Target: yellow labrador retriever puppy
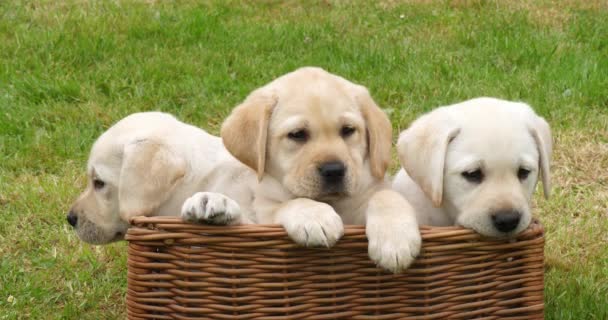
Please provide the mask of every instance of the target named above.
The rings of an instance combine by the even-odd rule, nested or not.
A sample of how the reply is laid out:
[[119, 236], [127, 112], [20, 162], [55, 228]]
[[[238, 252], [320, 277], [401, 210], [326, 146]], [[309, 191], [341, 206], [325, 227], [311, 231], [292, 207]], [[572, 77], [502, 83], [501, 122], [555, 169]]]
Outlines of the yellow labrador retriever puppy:
[[394, 179], [393, 188], [404, 195], [417, 210], [419, 223], [438, 226], [459, 225], [472, 229], [486, 236], [501, 237], [514, 236], [526, 228], [531, 220], [530, 201], [539, 177], [542, 181], [545, 197], [549, 197], [550, 183], [549, 166], [552, 148], [550, 126], [526, 104], [490, 98], [477, 98], [453, 105], [439, 108], [419, 118], [408, 129], [401, 133], [398, 143], [399, 158], [403, 168]]
[[[67, 217], [68, 222], [74, 227], [78, 235], [83, 241], [94, 244], [103, 244], [122, 239], [129, 225], [129, 218], [136, 216], [178, 215], [184, 201], [198, 191], [208, 191], [198, 196], [205, 201], [205, 206], [199, 210], [197, 220], [210, 224], [249, 223], [247, 217], [252, 216], [249, 204], [253, 196], [253, 186], [257, 183], [255, 173], [232, 157], [223, 146], [221, 139], [195, 127], [179, 121], [169, 114], [157, 112], [135, 113], [121, 120], [100, 136], [92, 147], [87, 166], [88, 183], [86, 189], [74, 203]], [[238, 203], [246, 204], [240, 207]]]
[[[256, 223], [280, 223], [294, 241], [305, 246], [332, 246], [343, 234], [343, 224], [366, 224], [366, 231], [369, 242], [369, 256], [380, 266], [395, 272], [407, 268], [418, 254], [421, 242], [413, 209], [403, 197], [391, 189], [384, 176], [389, 163], [392, 137], [390, 121], [372, 99], [365, 87], [358, 85], [318, 68], [306, 67], [287, 74], [252, 92], [241, 105], [237, 106], [223, 124], [221, 134], [225, 146], [232, 155], [257, 173], [259, 183], [255, 189], [253, 204]], [[186, 201], [182, 215], [186, 218], [195, 217], [201, 202], [198, 194]]]

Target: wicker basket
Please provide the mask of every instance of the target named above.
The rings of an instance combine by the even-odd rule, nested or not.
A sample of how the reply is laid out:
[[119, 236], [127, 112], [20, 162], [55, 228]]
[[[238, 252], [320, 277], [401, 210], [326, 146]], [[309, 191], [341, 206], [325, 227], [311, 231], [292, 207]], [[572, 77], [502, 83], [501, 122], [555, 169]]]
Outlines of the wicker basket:
[[486, 239], [471, 231], [457, 227], [422, 227], [423, 249], [419, 258], [404, 274], [392, 275], [376, 267], [367, 255], [367, 243], [363, 226], [347, 226], [343, 237], [333, 249], [309, 249], [296, 247], [279, 225], [256, 225], [223, 227], [185, 224], [173, 217], [152, 218], [136, 217], [126, 237], [129, 242], [127, 307], [129, 319], [269, 319], [543, 319], [543, 228], [535, 222], [514, 241]]

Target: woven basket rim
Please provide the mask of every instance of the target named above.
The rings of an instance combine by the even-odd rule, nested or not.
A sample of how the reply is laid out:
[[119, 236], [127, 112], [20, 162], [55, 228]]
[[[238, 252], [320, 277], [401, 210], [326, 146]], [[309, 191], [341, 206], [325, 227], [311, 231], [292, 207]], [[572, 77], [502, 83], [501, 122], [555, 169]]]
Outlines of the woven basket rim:
[[[218, 235], [234, 235], [236, 236], [246, 234], [247, 236], [254, 237], [258, 234], [262, 237], [268, 237], [269, 232], [274, 237], [286, 237], [287, 233], [281, 225], [277, 224], [250, 224], [223, 226], [214, 225], [196, 224], [182, 221], [180, 217], [174, 216], [166, 216], [154, 217], [138, 216], [130, 219], [131, 226], [128, 230], [126, 236], [126, 240], [129, 240], [129, 235], [135, 233], [137, 229], [158, 230], [187, 230], [194, 233], [208, 233]], [[472, 240], [505, 241], [513, 239], [536, 237], [544, 235], [544, 229], [541, 223], [537, 219], [533, 219], [528, 228], [513, 237], [490, 237], [479, 234], [473, 230], [459, 226], [431, 226], [425, 225], [419, 226], [419, 228], [423, 241], [441, 237], [466, 237]], [[365, 225], [344, 225], [344, 237], [365, 235]]]

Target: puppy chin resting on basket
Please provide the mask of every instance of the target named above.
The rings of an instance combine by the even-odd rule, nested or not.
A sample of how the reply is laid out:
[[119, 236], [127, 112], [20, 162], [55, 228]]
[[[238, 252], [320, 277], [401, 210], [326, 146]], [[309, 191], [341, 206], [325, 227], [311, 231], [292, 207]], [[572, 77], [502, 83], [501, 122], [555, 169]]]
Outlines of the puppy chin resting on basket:
[[375, 103], [365, 88], [318, 68], [305, 67], [287, 74], [254, 91], [235, 109], [222, 126], [221, 139], [177, 120], [169, 115], [155, 112], [134, 114], [120, 121], [102, 135], [93, 146], [87, 167], [88, 187], [71, 208], [67, 218], [81, 239], [89, 243], [102, 244], [123, 239], [131, 218], [137, 216], [158, 216], [180, 214], [185, 221], [212, 224], [272, 223], [281, 224], [296, 243], [309, 247], [331, 247], [340, 239], [344, 230], [343, 224], [366, 224], [369, 257], [381, 267], [396, 273], [407, 268], [419, 253], [421, 240], [415, 213], [411, 205], [398, 193], [392, 190], [384, 175], [390, 160], [391, 140], [391, 124], [387, 117]]
[[528, 227], [531, 221], [530, 203], [538, 180], [542, 180], [545, 197], [549, 197], [550, 183], [550, 173], [549, 166], [552, 148], [550, 126], [526, 104], [490, 98], [477, 98], [453, 105], [438, 108], [422, 116], [400, 135], [397, 148], [403, 169], [399, 171], [393, 182], [393, 188], [403, 194], [414, 207], [421, 225], [443, 226], [458, 225], [472, 229], [481, 234], [492, 237], [513, 237]]

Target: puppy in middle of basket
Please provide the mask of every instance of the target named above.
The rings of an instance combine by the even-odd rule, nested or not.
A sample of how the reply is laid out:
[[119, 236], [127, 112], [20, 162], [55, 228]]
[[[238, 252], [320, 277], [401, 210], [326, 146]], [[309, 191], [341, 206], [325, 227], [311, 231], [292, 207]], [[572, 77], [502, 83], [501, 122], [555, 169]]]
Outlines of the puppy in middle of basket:
[[[419, 253], [421, 239], [413, 208], [402, 196], [393, 190], [385, 177], [391, 154], [392, 127], [389, 119], [375, 103], [365, 87], [353, 83], [319, 68], [305, 67], [282, 76], [254, 91], [231, 114], [222, 125], [221, 134], [224, 145], [233, 156], [256, 172], [259, 180], [254, 192], [253, 207], [256, 217], [249, 219], [257, 223], [280, 223], [292, 239], [299, 245], [332, 247], [343, 234], [343, 224], [365, 224], [369, 243], [368, 252], [371, 259], [380, 266], [392, 272], [398, 272], [408, 267]], [[186, 200], [182, 209], [182, 216], [185, 220], [205, 222], [210, 211], [205, 208], [209, 201], [207, 192], [199, 192]], [[234, 216], [238, 210], [229, 213]]]

